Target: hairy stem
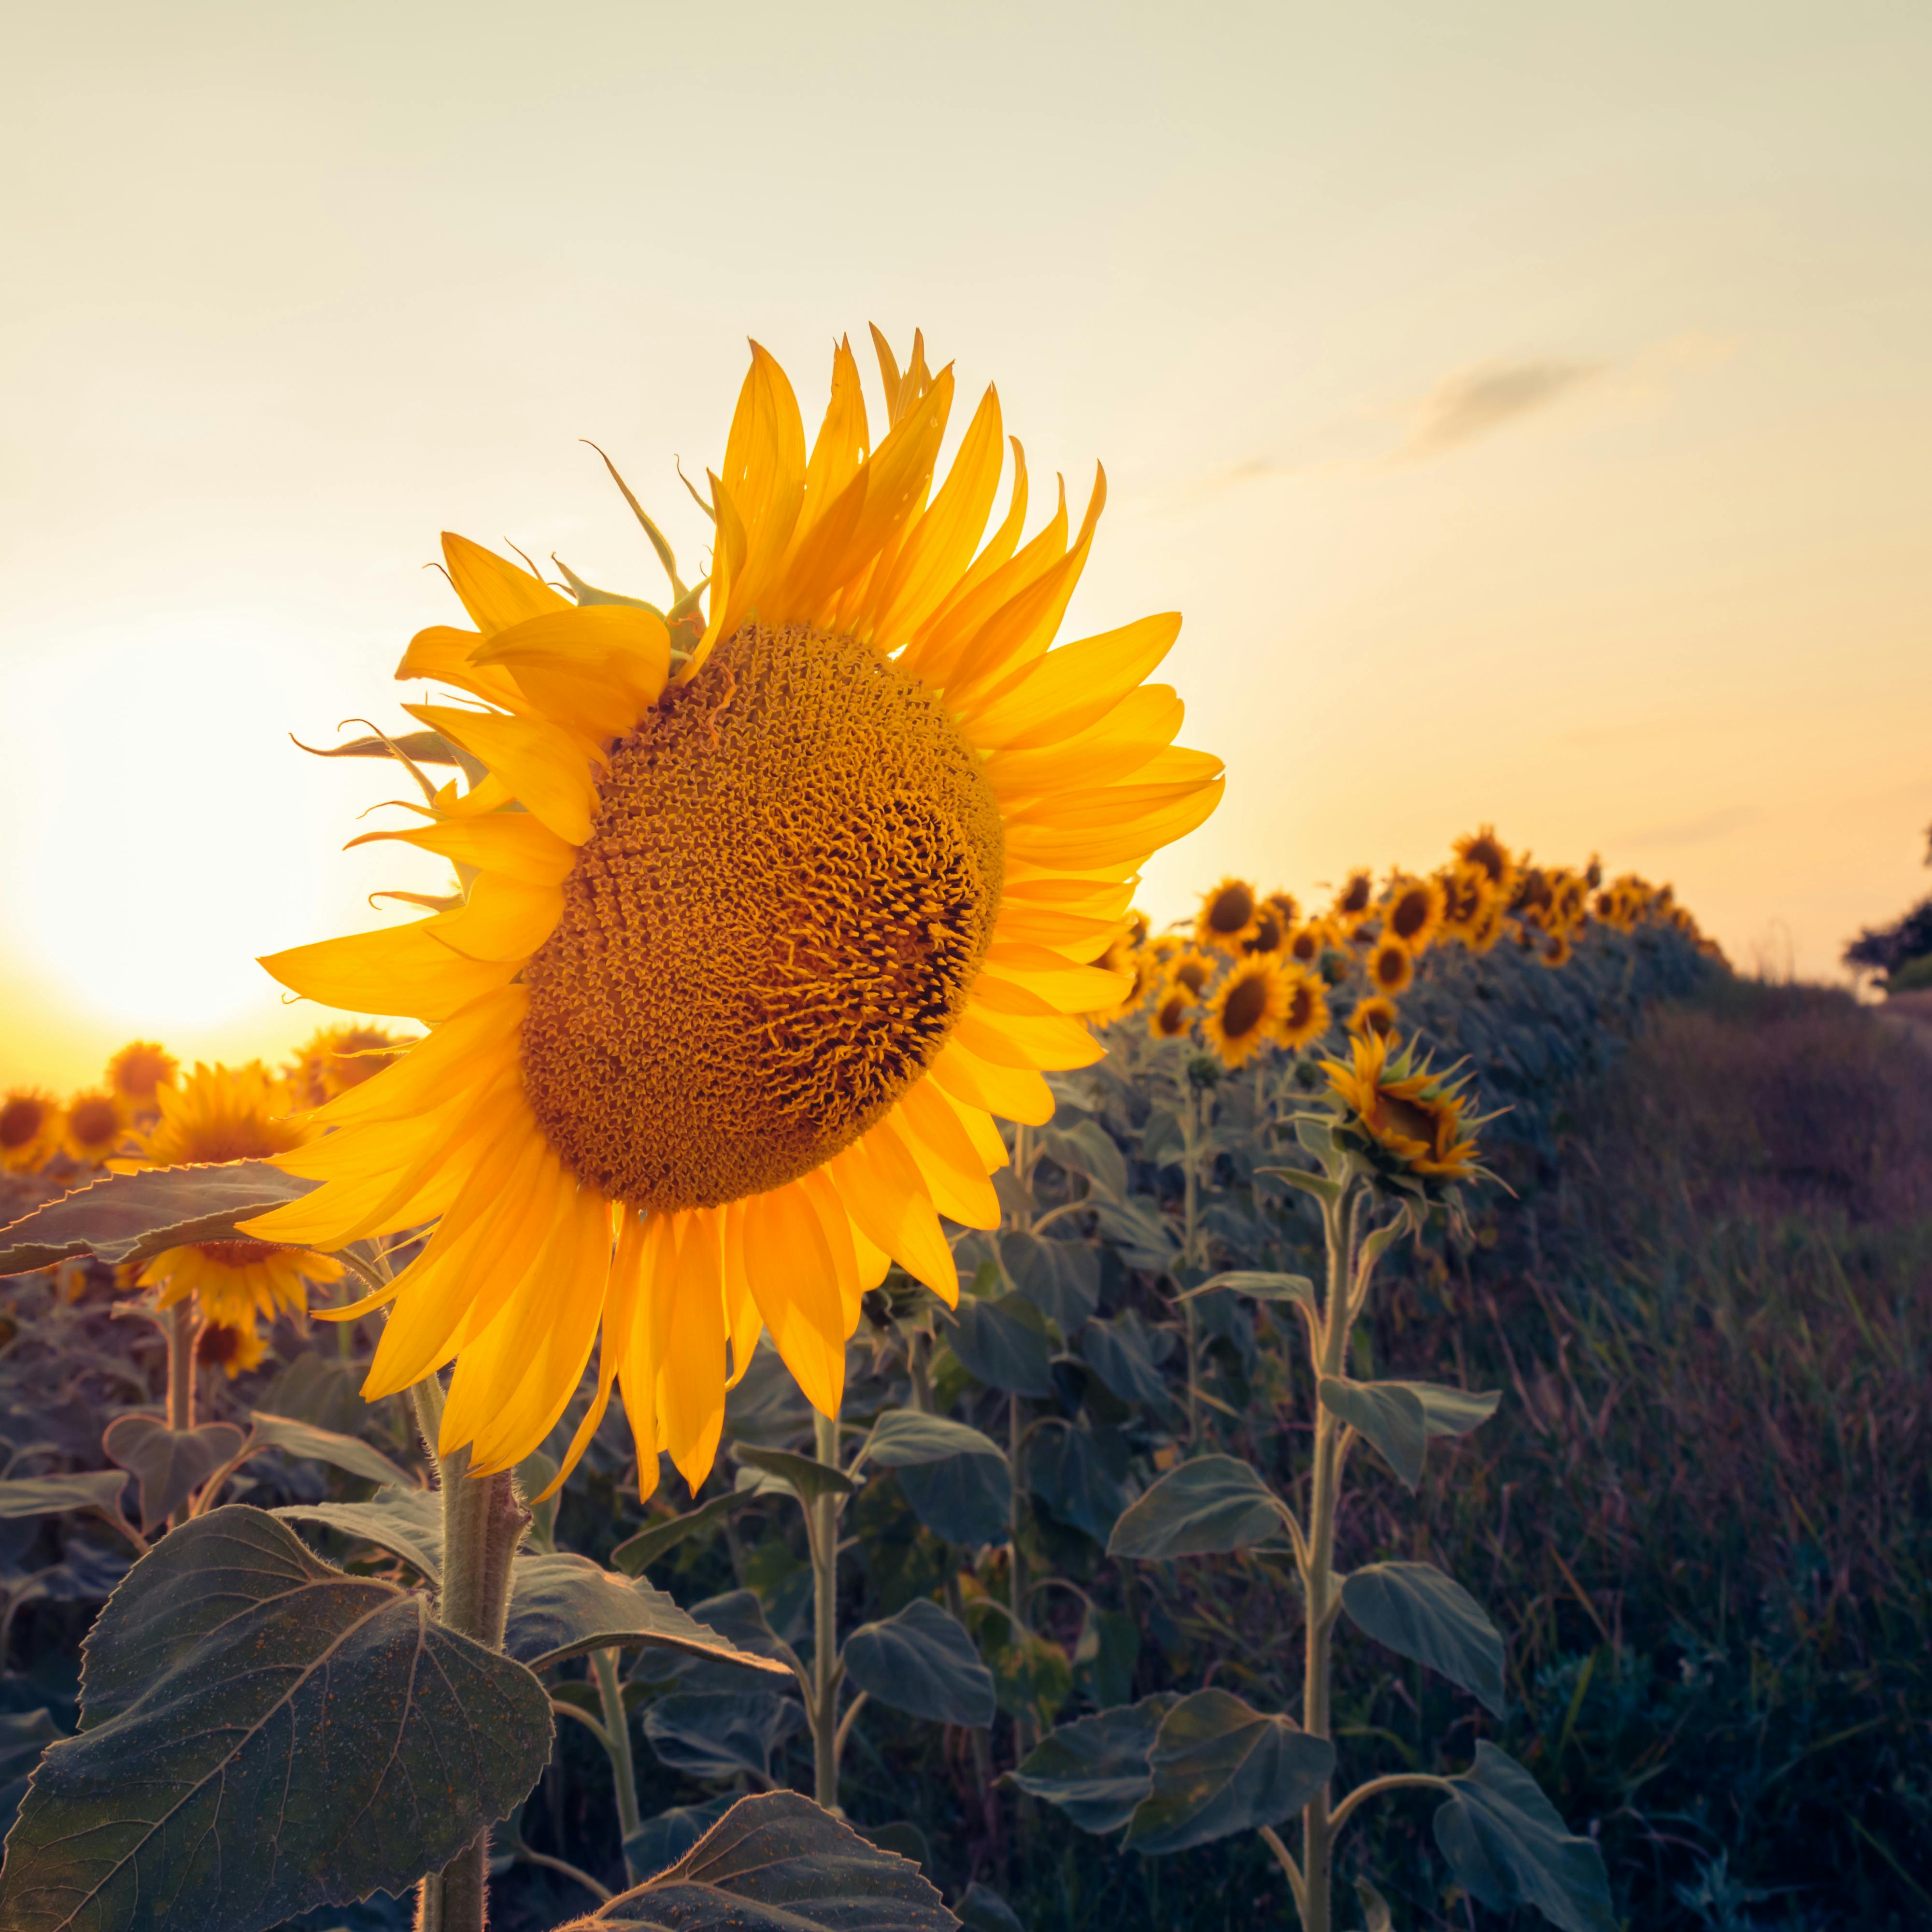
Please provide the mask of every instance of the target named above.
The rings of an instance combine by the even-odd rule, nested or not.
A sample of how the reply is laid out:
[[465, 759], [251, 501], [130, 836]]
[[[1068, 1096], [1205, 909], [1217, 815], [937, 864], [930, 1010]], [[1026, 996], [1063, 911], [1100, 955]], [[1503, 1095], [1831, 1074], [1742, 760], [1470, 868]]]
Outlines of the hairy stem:
[[[839, 1498], [830, 1492], [807, 1505], [814, 1522], [810, 1540], [814, 1575], [814, 1622], [812, 1719], [814, 1745], [814, 1794], [819, 1804], [830, 1811], [838, 1812], [839, 1736], [837, 1718], [838, 1648], [836, 1626]], [[838, 1426], [835, 1420], [814, 1413], [817, 1459], [833, 1469], [838, 1466]]]
[[169, 1312], [166, 1328], [168, 1368], [167, 1424], [171, 1430], [185, 1430], [195, 1427], [195, 1367], [196, 1346], [201, 1325], [198, 1301], [190, 1294], [176, 1303]]
[[632, 1868], [628, 1843], [641, 1822], [637, 1795], [634, 1760], [618, 1668], [619, 1652], [611, 1649], [591, 1652], [590, 1664], [599, 1695], [607, 1749], [611, 1767], [621, 1838], [625, 1842], [625, 1860], [627, 1879], [634, 1885], [644, 1876]]

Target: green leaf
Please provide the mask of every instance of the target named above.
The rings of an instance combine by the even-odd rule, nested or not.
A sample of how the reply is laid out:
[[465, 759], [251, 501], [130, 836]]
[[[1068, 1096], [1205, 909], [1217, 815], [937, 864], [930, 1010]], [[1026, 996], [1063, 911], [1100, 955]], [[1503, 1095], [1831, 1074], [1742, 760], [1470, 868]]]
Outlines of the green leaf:
[[1036, 1306], [1023, 1294], [1011, 1294], [996, 1300], [962, 1298], [958, 1310], [949, 1316], [950, 1346], [962, 1364], [976, 1379], [989, 1387], [1034, 1397], [1048, 1396], [1054, 1392], [1044, 1321]]
[[955, 1932], [958, 1923], [914, 1864], [872, 1845], [811, 1801], [788, 1791], [741, 1798], [676, 1864], [557, 1932]]
[[950, 1543], [970, 1548], [1003, 1540], [1008, 1534], [1012, 1499], [1011, 1473], [1004, 1455], [975, 1453], [952, 1455], [939, 1460], [898, 1467], [896, 1475], [902, 1494], [919, 1520], [936, 1535]]
[[1070, 1660], [1060, 1645], [1035, 1631], [1016, 1632], [1000, 1618], [999, 1633], [1006, 1640], [988, 1642], [987, 1660], [993, 1679], [998, 1708], [1009, 1715], [1024, 1719], [1043, 1728], [1050, 1726], [1072, 1694], [1072, 1676]]
[[441, 734], [426, 730], [402, 734], [390, 739], [372, 736], [349, 741], [333, 748], [302, 746], [312, 754], [326, 758], [393, 758], [398, 748], [418, 764], [452, 765], [459, 763], [458, 752]]
[[724, 1781], [747, 1772], [769, 1782], [772, 1750], [805, 1726], [803, 1706], [794, 1698], [763, 1694], [680, 1692], [658, 1698], [644, 1708], [644, 1731], [658, 1760], [668, 1767], [706, 1780]]
[[261, 1394], [261, 1406], [270, 1412], [351, 1436], [369, 1418], [371, 1406], [364, 1402], [359, 1390], [368, 1366], [308, 1349], [296, 1354]]
[[211, 1423], [188, 1430], [172, 1430], [161, 1418], [148, 1414], [129, 1413], [115, 1417], [103, 1434], [102, 1448], [110, 1460], [135, 1476], [139, 1484], [142, 1532], [148, 1533], [172, 1515], [212, 1474], [236, 1456], [245, 1440], [242, 1430], [231, 1423]]
[[412, 1486], [386, 1485], [367, 1502], [290, 1505], [271, 1512], [285, 1521], [319, 1522], [350, 1537], [370, 1543], [400, 1558], [433, 1584], [440, 1582], [442, 1552], [442, 1513], [440, 1495]]
[[321, 1461], [381, 1485], [410, 1486], [409, 1474], [362, 1439], [292, 1418], [256, 1410], [244, 1452], [244, 1459], [266, 1449], [275, 1449], [298, 1457]]
[[1504, 1648], [1502, 1638], [1474, 1598], [1443, 1572], [1424, 1562], [1388, 1562], [1372, 1564], [1348, 1574], [1341, 1586], [1342, 1607], [1358, 1629], [1399, 1654], [1423, 1663], [1473, 1694], [1499, 1718], [1507, 1708], [1503, 1678]]
[[649, 1564], [692, 1535], [716, 1525], [756, 1497], [754, 1491], [733, 1491], [714, 1498], [692, 1511], [652, 1525], [620, 1544], [611, 1552], [611, 1562], [616, 1568], [633, 1576], [640, 1574]]
[[880, 1415], [861, 1453], [860, 1460], [868, 1459], [884, 1468], [902, 1468], [928, 1464], [958, 1455], [991, 1456], [1005, 1462], [1005, 1450], [984, 1433], [954, 1419], [912, 1410], [896, 1410]]
[[656, 1874], [688, 1852], [738, 1799], [736, 1794], [727, 1793], [699, 1804], [672, 1808], [644, 1821], [623, 1840], [623, 1852], [628, 1871], [649, 1877]]
[[1012, 1908], [999, 1893], [977, 1880], [970, 1882], [956, 1909], [960, 1924], [968, 1932], [1025, 1932], [1025, 1927]]
[[1310, 1736], [1285, 1717], [1260, 1714], [1230, 1693], [1212, 1687], [1180, 1700], [1163, 1720], [1149, 1756], [1152, 1789], [1134, 1810], [1123, 1845], [1151, 1855], [1179, 1851], [1232, 1834], [1275, 1824], [1299, 1811], [1325, 1784], [1334, 1766], [1334, 1748], [1327, 1738]]
[[1136, 1312], [1129, 1310], [1109, 1321], [1092, 1321], [1080, 1332], [1079, 1345], [1082, 1355], [1106, 1387], [1122, 1400], [1160, 1409], [1166, 1406], [1169, 1392], [1153, 1357], [1149, 1334]]
[[850, 1496], [857, 1486], [848, 1475], [815, 1459], [789, 1451], [741, 1443], [733, 1445], [731, 1454], [737, 1463], [767, 1475], [777, 1478], [804, 1502], [812, 1502], [826, 1495]]
[[1308, 1277], [1298, 1274], [1251, 1270], [1235, 1270], [1219, 1274], [1174, 1298], [1183, 1301], [1224, 1289], [1269, 1303], [1293, 1302], [1306, 1308], [1311, 1315], [1319, 1316], [1316, 1287]]
[[1024, 1461], [1030, 1491], [1058, 1520], [1078, 1528], [1103, 1546], [1127, 1503], [1125, 1492], [1106, 1468], [1090, 1436], [1072, 1425], [1054, 1419], [1031, 1437]]
[[1337, 1181], [1298, 1168], [1270, 1166], [1256, 1167], [1255, 1174], [1275, 1178], [1331, 1206], [1340, 1200], [1343, 1188]]
[[1089, 1832], [1102, 1834], [1124, 1826], [1150, 1790], [1150, 1754], [1162, 1722], [1180, 1699], [1174, 1693], [1162, 1693], [1134, 1704], [1102, 1712], [1049, 1732], [1009, 1776], [1018, 1789], [1063, 1810], [1074, 1824]]
[[1001, 1261], [1014, 1287], [1066, 1335], [1092, 1317], [1098, 1305], [1100, 1282], [1096, 1252], [1083, 1243], [1046, 1240], [1026, 1232], [1010, 1230], [998, 1238]]
[[1151, 1196], [1140, 1196], [1120, 1201], [1102, 1198], [1090, 1201], [1100, 1230], [1120, 1249], [1121, 1258], [1131, 1267], [1157, 1274], [1168, 1267], [1179, 1244], [1174, 1228]]
[[0, 1481], [0, 1520], [12, 1520], [78, 1510], [92, 1511], [121, 1522], [120, 1503], [128, 1479], [126, 1472], [116, 1469]]
[[1427, 1435], [1432, 1438], [1458, 1436], [1472, 1432], [1493, 1416], [1500, 1400], [1500, 1391], [1478, 1392], [1416, 1381], [1388, 1384], [1409, 1390], [1422, 1405]]
[[64, 1737], [48, 1709], [42, 1708], [28, 1713], [0, 1714], [0, 1838], [11, 1828], [31, 1777], [46, 1747]]
[[521, 1555], [514, 1562], [505, 1651], [532, 1670], [540, 1672], [570, 1656], [608, 1648], [659, 1647], [791, 1681], [784, 1664], [742, 1650], [718, 1632], [697, 1621], [650, 1584], [603, 1570], [589, 1558], [568, 1552]]
[[1098, 1122], [1088, 1118], [1066, 1130], [1049, 1126], [1039, 1131], [1037, 1143], [1042, 1153], [1069, 1172], [1080, 1174], [1118, 1199], [1126, 1196], [1129, 1179], [1125, 1161], [1117, 1144]]
[[1396, 1383], [1356, 1382], [1324, 1375], [1318, 1381], [1321, 1405], [1355, 1430], [1377, 1450], [1403, 1484], [1412, 1492], [1418, 1488], [1424, 1466], [1427, 1438], [1425, 1412], [1420, 1398], [1408, 1387]]
[[83, 1924], [94, 1932], [254, 1932], [318, 1905], [359, 1899], [377, 1888], [394, 1893], [447, 1862], [488, 1822], [508, 1815], [550, 1757], [552, 1718], [544, 1688], [524, 1667], [433, 1622], [426, 1595], [333, 1570], [266, 1512], [233, 1505], [188, 1522], [135, 1565], [113, 1594], [87, 1640], [79, 1735], [49, 1748], [23, 1804], [0, 1876], [0, 1920], [13, 1932], [50, 1932]]
[[990, 1726], [996, 1712], [993, 1680], [966, 1630], [944, 1609], [929, 1599], [919, 1598], [890, 1618], [860, 1625], [848, 1636], [842, 1653], [849, 1681], [878, 1702], [934, 1722], [976, 1726]]
[[285, 1174], [263, 1160], [250, 1160], [216, 1165], [187, 1165], [106, 1178], [75, 1190], [0, 1228], [0, 1276], [44, 1269], [70, 1256], [90, 1255], [112, 1264], [143, 1262], [170, 1249], [194, 1242], [239, 1238], [234, 1223], [306, 1194], [318, 1183]]
[[1259, 1476], [1246, 1463], [1223, 1455], [1209, 1455], [1180, 1465], [1160, 1478], [1126, 1510], [1116, 1525], [1108, 1546], [1108, 1554], [1150, 1560], [1195, 1555], [1225, 1553], [1258, 1544], [1282, 1534], [1284, 1520], [1276, 1500]]
[[1436, 1838], [1458, 1882], [1481, 1902], [1502, 1910], [1518, 1904], [1532, 1905], [1564, 1932], [1611, 1932], [1616, 1923], [1602, 1854], [1592, 1840], [1570, 1834], [1537, 1783], [1523, 1767], [1487, 1742], [1478, 1742], [1471, 1769], [1448, 1780], [1454, 1795], [1435, 1814]]

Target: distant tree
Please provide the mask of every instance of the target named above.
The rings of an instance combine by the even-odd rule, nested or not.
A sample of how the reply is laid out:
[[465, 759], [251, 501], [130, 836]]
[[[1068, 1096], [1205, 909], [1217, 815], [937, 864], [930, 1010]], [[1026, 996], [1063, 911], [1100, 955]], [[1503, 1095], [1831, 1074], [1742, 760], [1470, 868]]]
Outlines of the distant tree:
[[[1894, 975], [1912, 961], [1932, 956], [1932, 898], [1928, 898], [1890, 926], [1864, 930], [1845, 950], [1844, 958], [1846, 965]], [[1932, 866], [1932, 826], [1927, 827], [1927, 864]]]

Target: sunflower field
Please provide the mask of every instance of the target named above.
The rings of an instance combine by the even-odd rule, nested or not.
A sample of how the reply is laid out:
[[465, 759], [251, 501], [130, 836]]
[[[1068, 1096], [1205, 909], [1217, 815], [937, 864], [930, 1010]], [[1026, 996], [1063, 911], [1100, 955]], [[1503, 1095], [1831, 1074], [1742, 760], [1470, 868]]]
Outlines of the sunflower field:
[[[0, 1799], [10, 1820], [0, 1898], [7, 1931], [572, 1927], [1072, 1932], [1089, 1927], [1906, 1924], [1932, 1798], [1903, 1759], [1876, 1810], [1831, 1802], [1843, 1741], [1880, 1760], [1927, 1714], [1877, 1694], [1868, 1647], [1925, 1625], [1910, 1575], [1869, 1591], [1832, 1557], [1840, 1497], [1894, 1469], [1865, 1507], [1912, 1514], [1883, 1402], [1810, 1486], [1810, 1537], [1696, 1484], [1666, 1448], [1673, 1417], [1700, 1444], [1816, 1397], [1819, 1346], [1858, 1317], [1844, 1385], [1907, 1375], [1919, 1339], [1894, 1294], [1912, 1233], [1856, 1256], [1750, 1207], [1702, 1208], [1682, 1110], [1639, 1130], [1662, 1025], [1702, 1015], [1696, 1053], [1730, 1050], [1738, 982], [1666, 886], [1532, 859], [1482, 826], [1432, 870], [1354, 872], [1316, 904], [1228, 878], [1164, 932], [1134, 908], [1139, 867], [1214, 808], [1219, 761], [1177, 745], [1180, 698], [1150, 679], [1179, 631], [1172, 614], [1058, 641], [1106, 496], [1028, 536], [1025, 458], [988, 389], [940, 474], [952, 378], [878, 339], [880, 436], [844, 344], [810, 446], [785, 373], [757, 350], [706, 502], [715, 544], [697, 584], [614, 471], [669, 587], [657, 604], [446, 538], [446, 570], [467, 622], [420, 632], [398, 670], [459, 694], [327, 753], [400, 766], [421, 792], [395, 838], [448, 862], [422, 918], [266, 960], [291, 991], [341, 1012], [285, 1066], [194, 1066], [136, 1042], [86, 1094], [2, 1098]], [[1817, 1570], [1774, 1601], [1768, 1550]], [[1682, 1506], [1670, 1560], [1634, 1526]]]

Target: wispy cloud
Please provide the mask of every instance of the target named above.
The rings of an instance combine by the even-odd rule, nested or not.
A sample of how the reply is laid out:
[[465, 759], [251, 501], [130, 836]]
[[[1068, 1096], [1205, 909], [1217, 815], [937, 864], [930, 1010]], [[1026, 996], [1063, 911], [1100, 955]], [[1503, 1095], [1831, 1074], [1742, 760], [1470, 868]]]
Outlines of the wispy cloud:
[[1542, 359], [1527, 359], [1481, 365], [1446, 377], [1423, 400], [1402, 453], [1412, 459], [1436, 455], [1478, 439], [1557, 404], [1603, 374], [1606, 364]]

